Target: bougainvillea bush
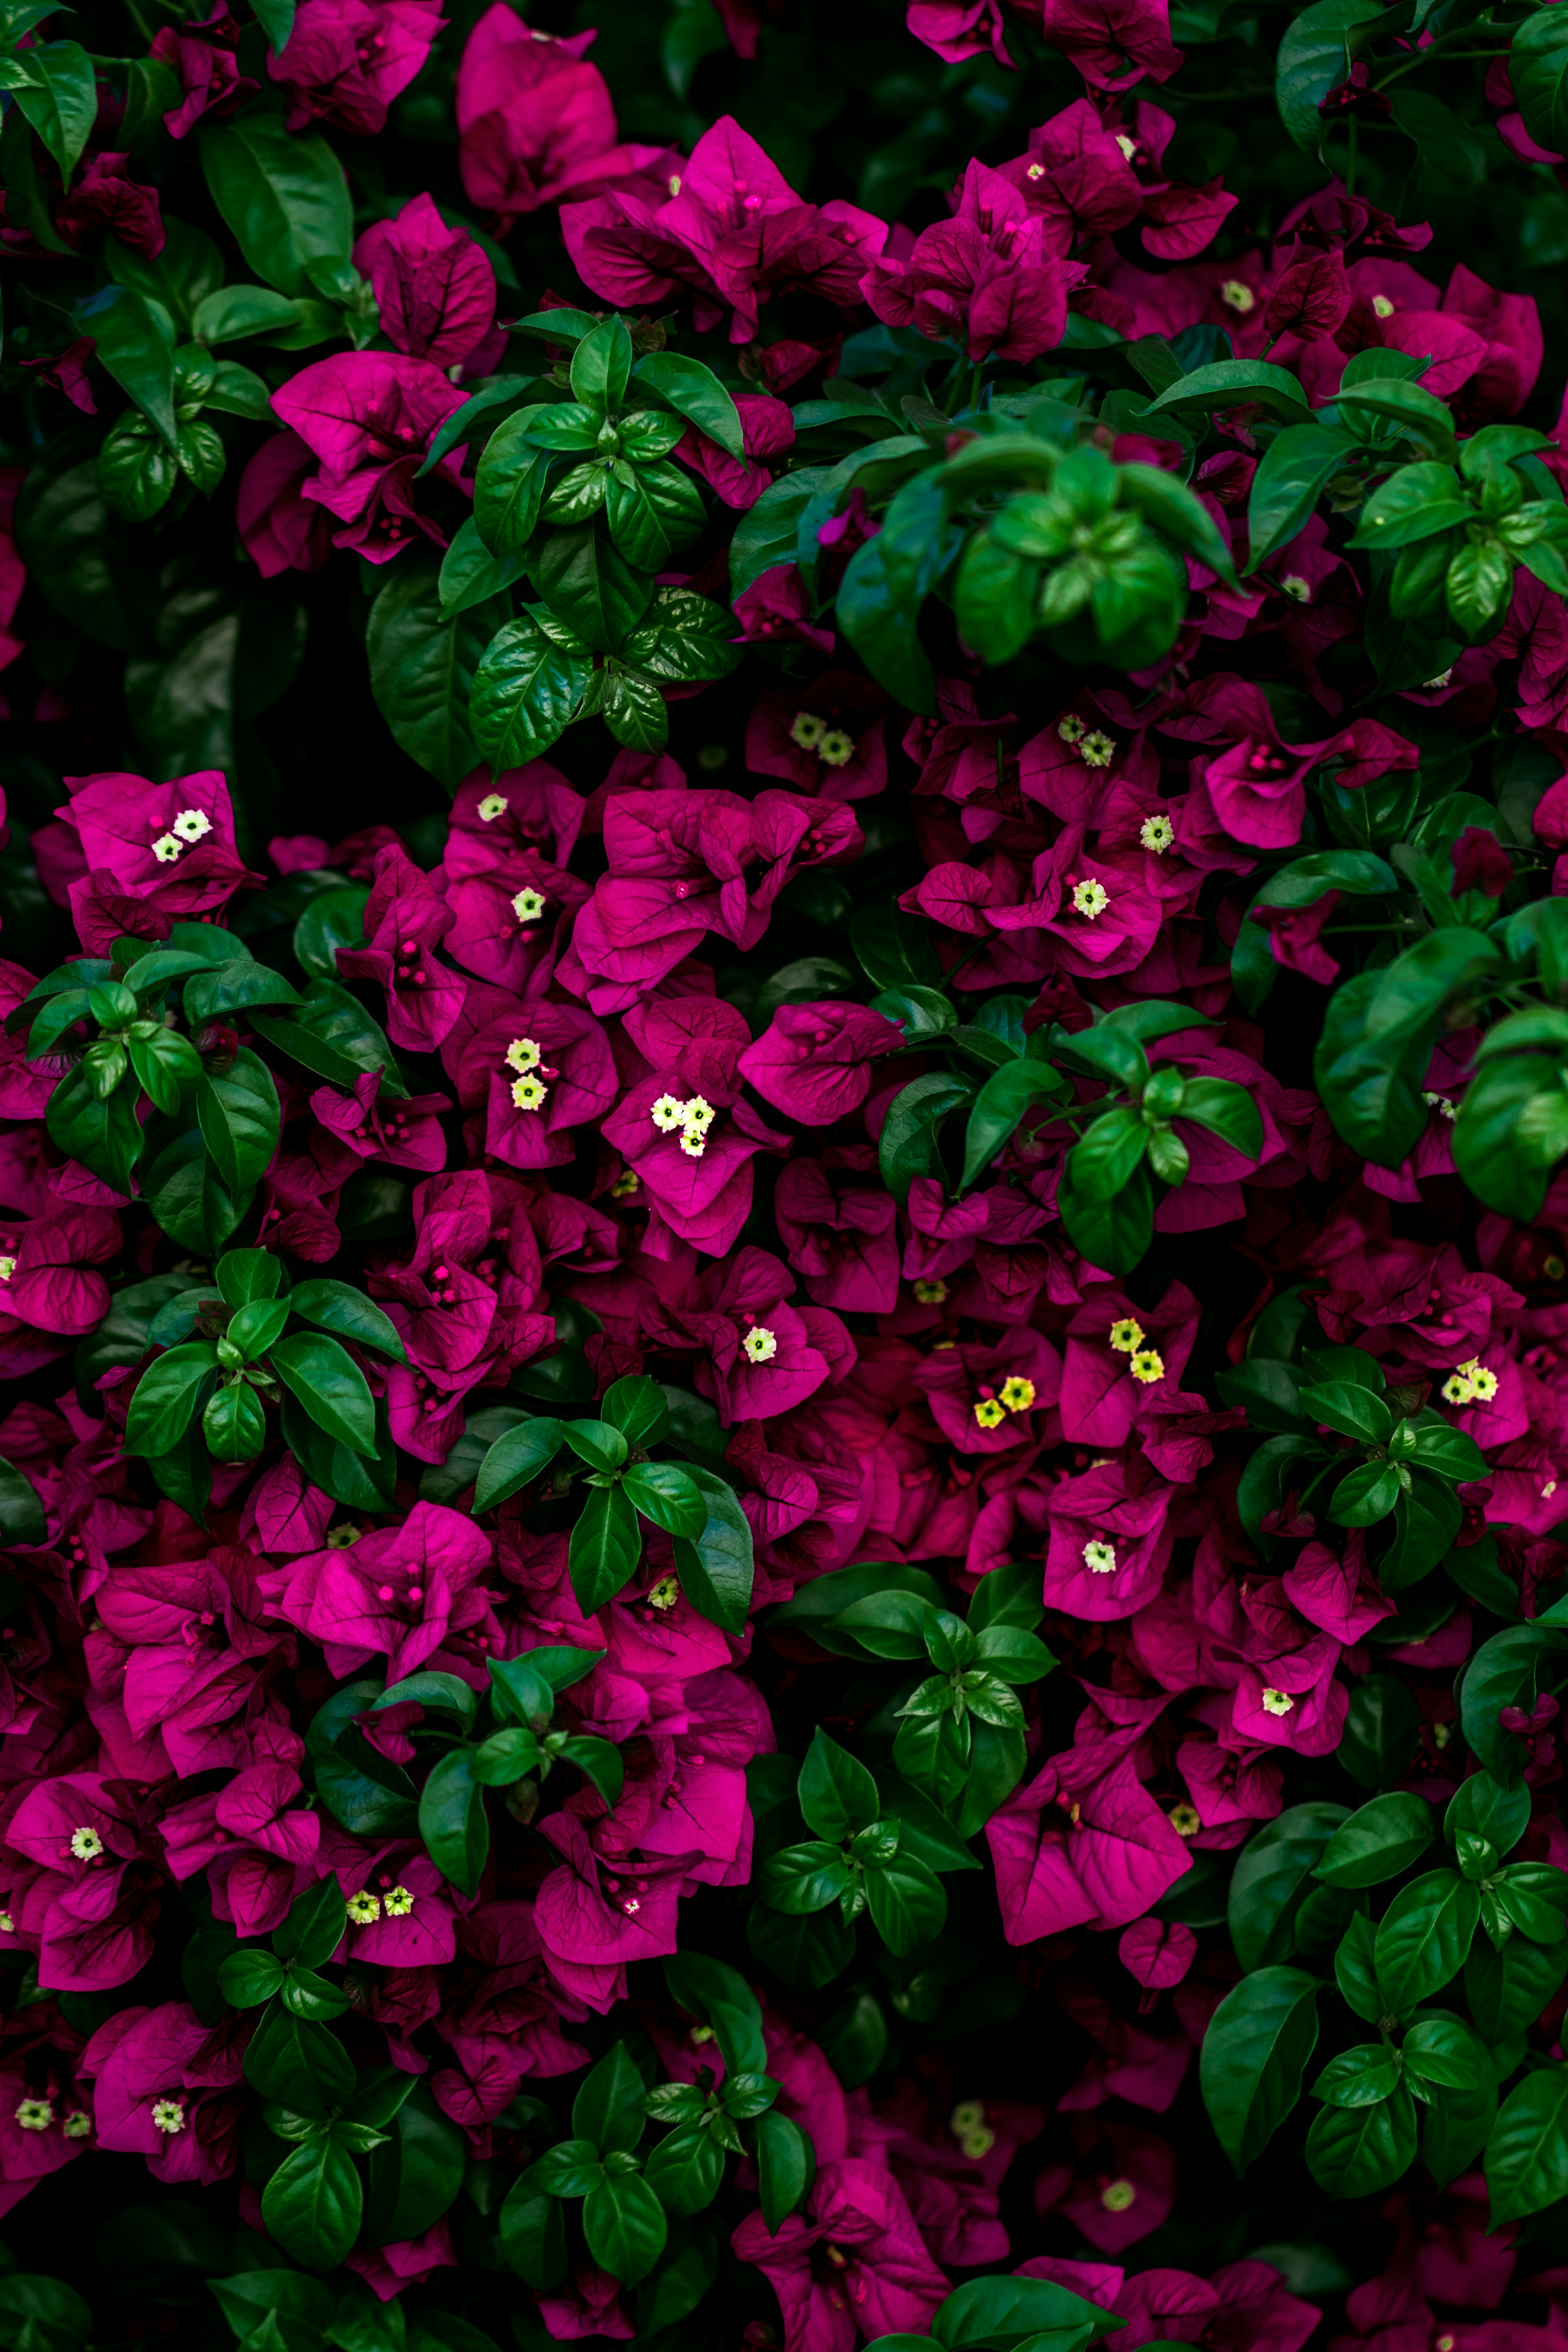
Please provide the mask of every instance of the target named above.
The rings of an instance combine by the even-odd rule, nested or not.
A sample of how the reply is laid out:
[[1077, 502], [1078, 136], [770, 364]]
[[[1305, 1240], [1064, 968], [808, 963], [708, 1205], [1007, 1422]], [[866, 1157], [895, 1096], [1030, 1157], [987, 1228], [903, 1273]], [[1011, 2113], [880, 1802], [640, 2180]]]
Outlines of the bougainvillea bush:
[[251, 0], [182, 16], [171, 0], [0, 6], [0, 769], [10, 827], [0, 866], [0, 2352], [180, 2338], [195, 2352], [530, 2352], [574, 2339], [718, 2352], [1560, 2352], [1568, 2332], [1568, 1844], [1556, 1746], [1568, 1620], [1568, 7], [1465, 0]]

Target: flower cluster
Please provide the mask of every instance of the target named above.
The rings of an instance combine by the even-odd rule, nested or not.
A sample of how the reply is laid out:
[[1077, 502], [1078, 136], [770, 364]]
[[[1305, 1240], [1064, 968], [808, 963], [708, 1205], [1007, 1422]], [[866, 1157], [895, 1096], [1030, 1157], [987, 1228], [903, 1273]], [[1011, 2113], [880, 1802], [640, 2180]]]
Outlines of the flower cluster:
[[163, 2331], [211, 2294], [237, 2341], [280, 2333], [290, 2352], [487, 2352], [580, 2339], [852, 2352], [860, 2345], [1300, 2352], [1326, 2312], [1336, 2351], [1552, 2352], [1568, 2323], [1551, 2235], [1567, 2174], [1568, 1844], [1556, 1748], [1568, 1593], [1568, 461], [1536, 296], [1501, 290], [1568, 255], [1555, 13], [1271, 19], [1144, 0], [875, 0], [851, 23], [801, 0], [717, 0], [574, 30], [411, 0], [276, 0], [157, 27], [97, 0], [86, 19], [5, 16], [0, 618], [6, 835], [0, 1046], [0, 2212], [22, 2207], [0, 2308], [54, 2351]]

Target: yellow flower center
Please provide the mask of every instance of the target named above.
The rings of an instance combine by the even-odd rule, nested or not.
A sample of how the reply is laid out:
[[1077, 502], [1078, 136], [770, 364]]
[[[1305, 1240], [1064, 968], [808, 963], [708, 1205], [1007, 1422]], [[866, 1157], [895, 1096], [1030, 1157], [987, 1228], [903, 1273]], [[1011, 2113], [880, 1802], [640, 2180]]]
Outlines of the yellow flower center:
[[855, 745], [853, 738], [843, 730], [829, 730], [822, 735], [816, 747], [817, 756], [820, 761], [834, 768], [840, 768], [847, 764], [854, 754]]
[[[1379, 293], [1372, 297], [1372, 307], [1375, 316], [1381, 319], [1386, 319], [1394, 315], [1395, 307], [1392, 299], [1385, 295]], [[1451, 2347], [1440, 2347], [1440, 2352], [1451, 2352]]]
[[1131, 1356], [1130, 1367], [1132, 1377], [1142, 1384], [1152, 1384], [1163, 1380], [1165, 1370], [1162, 1354], [1155, 1349], [1142, 1349]]
[[915, 1299], [923, 1306], [940, 1306], [945, 1302], [949, 1295], [949, 1286], [943, 1279], [931, 1280], [916, 1280], [912, 1286]]
[[1252, 288], [1244, 281], [1236, 278], [1222, 282], [1219, 291], [1220, 299], [1240, 316], [1248, 315], [1256, 306], [1257, 297]]
[[410, 1915], [415, 1906], [415, 1897], [412, 1892], [401, 1884], [388, 1890], [384, 1899], [384, 1907], [388, 1917], [403, 1917]]
[[742, 1350], [752, 1362], [760, 1364], [770, 1361], [777, 1355], [778, 1344], [775, 1333], [766, 1327], [752, 1325], [742, 1341]]
[[1028, 1411], [1035, 1402], [1036, 1388], [1033, 1381], [1022, 1376], [1010, 1376], [1004, 1383], [1000, 1391], [1000, 1401], [1010, 1414]]
[[27, 2097], [23, 2099], [15, 2109], [15, 2119], [22, 2129], [35, 2132], [47, 2129], [54, 2120], [54, 2110], [52, 2102], [47, 2099]]
[[1072, 904], [1074, 910], [1091, 920], [1096, 919], [1107, 908], [1110, 902], [1109, 894], [1098, 879], [1090, 877], [1077, 884], [1072, 890]]
[[367, 1889], [359, 1892], [349, 1897], [345, 1906], [348, 1918], [355, 1925], [365, 1926], [377, 1922], [381, 1914], [380, 1898]]
[[1190, 1838], [1197, 1834], [1202, 1826], [1201, 1818], [1195, 1807], [1189, 1802], [1179, 1802], [1171, 1808], [1168, 1818], [1172, 1826], [1182, 1838]]
[[649, 1589], [647, 1598], [650, 1606], [661, 1612], [673, 1608], [680, 1599], [680, 1588], [677, 1576], [671, 1571], [659, 1578]]
[[819, 715], [802, 709], [796, 713], [792, 722], [790, 732], [793, 741], [799, 747], [805, 750], [816, 750], [827, 731], [826, 721]]
[[1110, 1329], [1109, 1343], [1114, 1350], [1131, 1355], [1142, 1347], [1145, 1334], [1142, 1328], [1133, 1318], [1129, 1317], [1114, 1321]]
[[1130, 2209], [1136, 2200], [1137, 2192], [1133, 2183], [1124, 2179], [1120, 2179], [1108, 2184], [1101, 2193], [1100, 2201], [1104, 2209], [1114, 2213], [1123, 2212]]
[[998, 1426], [1005, 1418], [1005, 1409], [997, 1398], [994, 1397], [976, 1402], [973, 1406], [973, 1416], [980, 1428], [988, 1430]]

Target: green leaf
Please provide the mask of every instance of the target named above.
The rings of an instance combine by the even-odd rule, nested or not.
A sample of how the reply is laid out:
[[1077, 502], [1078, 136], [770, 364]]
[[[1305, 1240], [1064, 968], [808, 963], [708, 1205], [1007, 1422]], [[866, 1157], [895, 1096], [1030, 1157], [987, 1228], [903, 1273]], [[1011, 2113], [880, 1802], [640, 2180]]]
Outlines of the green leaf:
[[1312, 2097], [1342, 2108], [1362, 2108], [1384, 2102], [1400, 2080], [1400, 2059], [1390, 2042], [1361, 2044], [1331, 2060], [1310, 2088]]
[[409, 556], [391, 566], [371, 609], [366, 632], [372, 692], [398, 745], [450, 792], [479, 761], [470, 707], [482, 659], [509, 618], [509, 601], [498, 595], [449, 611], [442, 604], [441, 574], [433, 562]]
[[1394, 1426], [1394, 1416], [1382, 1396], [1359, 1383], [1330, 1381], [1303, 1386], [1299, 1392], [1301, 1410], [1314, 1421], [1369, 1446], [1385, 1446]]
[[273, 1947], [280, 1958], [308, 1969], [317, 1969], [330, 1959], [344, 1936], [347, 1921], [345, 1902], [336, 1878], [330, 1875], [294, 1900], [282, 1925], [273, 1934]]
[[1314, 2118], [1307, 2137], [1305, 2153], [1309, 2169], [1319, 2185], [1333, 2197], [1361, 2197], [1389, 2187], [1407, 2170], [1416, 2153], [1416, 2112], [1411, 2095], [1402, 2083], [1396, 2083], [1390, 2095], [1375, 2105], [1352, 2107], [1325, 2105]]
[[[1310, 424], [1312, 415], [1299, 381], [1289, 370], [1268, 362], [1233, 359], [1211, 362], [1184, 376], [1152, 402], [1142, 413], [1145, 418], [1190, 411], [1195, 419], [1242, 404], [1255, 404], [1290, 425]], [[1321, 5], [1340, 5], [1342, 0], [1321, 0]], [[1343, 0], [1343, 5], [1358, 5], [1360, 0]]]
[[817, 1726], [801, 1769], [797, 1791], [801, 1811], [808, 1827], [820, 1838], [837, 1844], [879, 1818], [879, 1807], [877, 1782], [868, 1769]]
[[639, 1513], [668, 1532], [689, 1538], [700, 1535], [708, 1524], [708, 1501], [689, 1474], [674, 1464], [648, 1463], [630, 1466], [622, 1476], [622, 1490]]
[[872, 1924], [890, 1951], [900, 1958], [940, 1935], [947, 1917], [947, 1897], [940, 1881], [927, 1865], [901, 1849], [889, 1864], [867, 1869], [866, 1890]]
[[1568, 152], [1568, 29], [1549, 5], [1536, 10], [1515, 27], [1508, 57], [1508, 69], [1514, 96], [1530, 136], [1537, 145], [1556, 152]]
[[830, 469], [816, 466], [779, 476], [751, 508], [737, 518], [730, 548], [731, 593], [737, 598], [766, 571], [795, 560], [798, 525], [826, 480]]
[[1376, 1972], [1397, 2013], [1406, 2013], [1453, 1979], [1464, 1965], [1480, 1916], [1479, 1889], [1449, 1868], [1430, 1871], [1396, 1893], [1376, 1932], [1375, 1953]]
[[399, 2106], [383, 2144], [371, 2152], [366, 2169], [365, 2233], [367, 2242], [377, 2244], [402, 2242], [422, 2236], [453, 2207], [463, 2186], [468, 2147], [463, 2131], [445, 2115], [423, 2083]]
[[675, 1537], [674, 1549], [676, 1570], [687, 1599], [699, 1613], [729, 1633], [742, 1632], [750, 1609], [753, 1580], [753, 1544], [751, 1525], [730, 1482], [694, 1463], [685, 1466], [706, 1500], [707, 1517], [702, 1530], [694, 1538]]
[[592, 2143], [600, 2155], [634, 2150], [643, 2135], [647, 2112], [643, 2102], [647, 2086], [625, 2042], [617, 2042], [591, 2069], [576, 2093], [572, 2113], [574, 2137]]
[[1484, 2165], [1493, 2228], [1536, 2212], [1568, 2195], [1568, 2067], [1561, 2063], [1543, 2067], [1524, 2076], [1504, 2101], [1487, 2143]]
[[1034, 2352], [1061, 2352], [1068, 2344], [1081, 2347], [1116, 2327], [1112, 2314], [1053, 2281], [1019, 2276], [990, 2275], [971, 2279], [947, 2296], [931, 2317], [932, 2336], [946, 2352], [978, 2352], [982, 2347], [1006, 2347], [1009, 2352], [1020, 2352], [1026, 2342]]
[[667, 2211], [692, 2215], [708, 2208], [717, 2194], [723, 2177], [723, 2155], [711, 2132], [695, 2126], [673, 2131], [649, 2153], [645, 2171], [646, 2179]]
[[1489, 2051], [1470, 2027], [1456, 2017], [1440, 2013], [1416, 2017], [1406, 2032], [1401, 2048], [1406, 2070], [1425, 2082], [1445, 2088], [1475, 2088], [1493, 2081], [1493, 2070]]
[[1286, 1959], [1292, 1947], [1294, 1916], [1328, 1845], [1347, 1818], [1345, 1807], [1321, 1801], [1290, 1807], [1258, 1830], [1243, 1848], [1231, 1878], [1227, 1914], [1231, 1939], [1242, 1969], [1250, 1970]]
[[1402, 1490], [1396, 1467], [1384, 1460], [1373, 1459], [1358, 1465], [1339, 1481], [1331, 1493], [1327, 1516], [1337, 1525], [1360, 1528], [1377, 1524], [1392, 1512]]
[[278, 1150], [282, 1116], [271, 1071], [251, 1049], [242, 1048], [223, 1076], [202, 1078], [196, 1091], [196, 1108], [202, 1136], [221, 1181], [232, 1196], [247, 1196], [265, 1172]]
[[502, 422], [487, 443], [476, 468], [473, 521], [476, 534], [493, 558], [518, 561], [524, 557], [536, 529], [549, 478], [550, 456], [531, 436], [536, 411], [525, 408]]
[[493, 1508], [537, 1477], [557, 1455], [565, 1441], [565, 1425], [557, 1419], [542, 1417], [525, 1420], [503, 1433], [489, 1449], [480, 1464], [475, 1487], [474, 1514]]
[[679, 415], [688, 419], [734, 458], [745, 456], [743, 429], [731, 395], [709, 368], [697, 360], [668, 351], [649, 353], [637, 360], [631, 372], [632, 383], [647, 385]]
[[1486, 2042], [1495, 2047], [1514, 2041], [1536, 2022], [1568, 1973], [1568, 1945], [1539, 1945], [1516, 1935], [1498, 1949], [1484, 1935], [1474, 1942], [1464, 1972], [1464, 1990], [1476, 2027]]
[[482, 1786], [473, 1778], [470, 1751], [459, 1748], [440, 1757], [429, 1774], [420, 1796], [418, 1814], [419, 1832], [429, 1855], [445, 1876], [465, 1895], [474, 1895], [489, 1851], [489, 1834]]
[[635, 570], [592, 522], [552, 532], [530, 561], [531, 577], [550, 610], [584, 644], [603, 653], [616, 652], [645, 615], [653, 590], [651, 579]]
[[404, 1345], [389, 1318], [361, 1291], [350, 1284], [324, 1277], [312, 1277], [296, 1285], [287, 1296], [289, 1311], [315, 1326], [402, 1361], [406, 1361]]
[[272, 2238], [294, 2260], [309, 2270], [324, 2272], [334, 2268], [351, 2250], [359, 2233], [363, 2201], [360, 2178], [348, 2150], [328, 2133], [296, 2148], [271, 2177], [261, 2194], [262, 2217]]
[[1331, 479], [1345, 469], [1347, 459], [1357, 446], [1356, 439], [1342, 429], [1313, 424], [1290, 425], [1276, 435], [1259, 459], [1247, 500], [1248, 570], [1254, 572], [1298, 535]]
[[66, 1073], [50, 1093], [46, 1112], [47, 1131], [64, 1155], [76, 1159], [119, 1193], [130, 1195], [133, 1189], [133, 1173], [143, 1145], [143, 1132], [135, 1114], [139, 1089], [133, 1081], [121, 1086], [104, 1101], [96, 1097], [84, 1067], [79, 1064]]
[[755, 2126], [755, 2154], [763, 2216], [766, 2228], [776, 2236], [784, 2216], [799, 2208], [809, 2189], [816, 2169], [815, 2149], [805, 2131], [795, 2121], [772, 2111], [758, 2116]]
[[110, 285], [78, 307], [77, 320], [81, 332], [93, 336], [97, 355], [172, 450], [176, 443], [174, 385], [174, 328], [166, 310], [160, 303], [130, 289]]
[[599, 1405], [603, 1420], [623, 1433], [631, 1448], [645, 1447], [664, 1437], [668, 1425], [668, 1408], [659, 1384], [647, 1375], [627, 1375], [615, 1381], [606, 1391]]
[[1264, 1151], [1261, 1116], [1250, 1093], [1232, 1082], [1200, 1076], [1187, 1079], [1177, 1117], [1193, 1121], [1218, 1136], [1248, 1159], [1258, 1160]]
[[216, 1460], [227, 1463], [253, 1461], [261, 1452], [266, 1441], [265, 1413], [255, 1391], [244, 1380], [237, 1377], [219, 1388], [205, 1405], [201, 1425], [203, 1440]]
[[566, 2275], [567, 2257], [563, 2210], [559, 2199], [529, 2188], [526, 2175], [518, 2175], [501, 2205], [499, 2221], [499, 2241], [503, 2258], [526, 2284], [537, 2291], [547, 2291], [560, 2284]]
[[783, 1848], [767, 1858], [755, 1880], [763, 1900], [774, 1909], [793, 1917], [816, 1912], [834, 1902], [850, 1883], [850, 1865], [837, 1846], [822, 1841], [809, 1841]]
[[1200, 2077], [1205, 2102], [1220, 2142], [1239, 2176], [1260, 2152], [1299, 2098], [1304, 2072], [1317, 2042], [1317, 1980], [1298, 1969], [1269, 1965], [1247, 1977], [1226, 1995], [1213, 2018], [1202, 2046]]
[[1338, 1754], [1340, 1762], [1354, 1780], [1368, 1788], [1383, 1788], [1401, 1779], [1408, 1769], [1419, 1734], [1422, 1717], [1414, 1693], [1405, 1681], [1388, 1674], [1375, 1674], [1363, 1678], [1352, 1690]]
[[336, 1339], [312, 1332], [291, 1333], [271, 1350], [270, 1365], [317, 1427], [333, 1441], [362, 1455], [376, 1454], [375, 1404], [363, 1373]]
[[0, 1540], [7, 1545], [42, 1546], [47, 1538], [47, 1522], [43, 1507], [30, 1481], [8, 1461], [0, 1456]]
[[555, 620], [545, 606], [530, 607], [496, 635], [477, 668], [470, 700], [470, 724], [479, 752], [496, 773], [542, 755], [572, 722], [593, 673], [590, 649]]
[[1483, 1643], [1465, 1670], [1459, 1691], [1461, 1724], [1466, 1740], [1479, 1762], [1500, 1782], [1511, 1788], [1520, 1781], [1530, 1755], [1521, 1739], [1503, 1728], [1499, 1719], [1501, 1710], [1517, 1706], [1529, 1716], [1543, 1682], [1552, 1680], [1563, 1646], [1563, 1635], [1555, 1630], [1520, 1624], [1504, 1628]]
[[1421, 2132], [1421, 2160], [1438, 2189], [1447, 2187], [1460, 2174], [1471, 2168], [1482, 2150], [1493, 2126], [1498, 2108], [1498, 2088], [1489, 2075], [1484, 2083], [1467, 2089], [1429, 2090]]
[[1333, 1833], [1312, 1874], [1331, 1885], [1358, 1888], [1380, 1885], [1400, 1874], [1426, 1850], [1436, 1829], [1429, 1804], [1410, 1792], [1392, 1791], [1370, 1801], [1350, 1815]]
[[935, 679], [917, 631], [920, 611], [950, 554], [945, 498], [939, 472], [934, 468], [905, 485], [889, 505], [879, 533], [856, 550], [846, 570], [837, 598], [835, 617], [878, 682], [912, 711], [930, 712], [934, 707]]
[[344, 2104], [353, 2093], [354, 2068], [342, 2042], [325, 2027], [297, 2017], [279, 2006], [266, 2011], [245, 2052], [245, 2077], [261, 2095], [301, 2114], [325, 2114], [331, 2105]]
[[623, 1590], [636, 1571], [643, 1552], [636, 1512], [618, 1486], [588, 1488], [581, 1515], [572, 1530], [569, 1548], [569, 1575], [582, 1613], [587, 1616]]
[[634, 2284], [651, 2271], [664, 2250], [668, 2229], [664, 2211], [649, 2183], [636, 2174], [610, 2172], [585, 2196], [583, 2218], [584, 2233], [591, 2257], [599, 2267], [626, 2284]]
[[1073, 1244], [1092, 1265], [1111, 1275], [1130, 1274], [1148, 1250], [1153, 1232], [1153, 1197], [1147, 1168], [1137, 1164], [1121, 1190], [1110, 1198], [1090, 1195], [1078, 1187], [1073, 1164], [1081, 1144], [1069, 1154], [1058, 1183], [1058, 1207]]
[[92, 130], [98, 105], [94, 67], [84, 47], [72, 40], [58, 40], [15, 51], [0, 61], [0, 86], [12, 92], [18, 109], [57, 163], [63, 182], [68, 185]]
[[284, 1970], [279, 1959], [270, 1952], [252, 1946], [232, 1952], [218, 1969], [218, 1986], [226, 2001], [237, 2010], [258, 2007], [273, 1997], [284, 1979]]
[[1028, 1057], [1003, 1064], [984, 1082], [968, 1116], [961, 1190], [973, 1185], [1008, 1140], [1031, 1106], [1043, 1098], [1066, 1092], [1066, 1082], [1052, 1066]]
[[153, 1361], [139, 1378], [128, 1409], [124, 1449], [129, 1454], [153, 1457], [168, 1454], [177, 1444], [195, 1417], [205, 1384], [217, 1372], [216, 1349], [210, 1341], [193, 1341], [171, 1349]]
[[280, 1420], [284, 1443], [311, 1482], [353, 1509], [384, 1513], [392, 1509], [396, 1465], [389, 1432], [385, 1400], [375, 1401], [374, 1451], [368, 1454], [334, 1438], [318, 1424], [299, 1399], [288, 1392], [281, 1401]]
[[1377, 1578], [1386, 1592], [1398, 1591], [1426, 1575], [1448, 1552], [1463, 1524], [1464, 1509], [1451, 1486], [1417, 1470], [1413, 1472], [1411, 1486], [1401, 1491], [1394, 1507], [1392, 1540], [1377, 1562]]
[[969, 1081], [941, 1072], [928, 1072], [901, 1089], [885, 1114], [879, 1143], [879, 1164], [883, 1185], [902, 1203], [915, 1177], [930, 1174], [936, 1151], [936, 1129], [948, 1113], [970, 1102], [975, 1091]]
[[601, 414], [618, 411], [624, 402], [633, 363], [633, 348], [626, 324], [614, 312], [584, 335], [575, 347], [571, 362], [571, 385], [574, 398]]
[[288, 131], [281, 114], [252, 110], [233, 121], [204, 129], [200, 135], [201, 159], [213, 199], [255, 275], [290, 298], [312, 292], [309, 266], [313, 260], [348, 262], [353, 237], [352, 205], [342, 166], [320, 133]]
[[[445, 620], [507, 595], [507, 592], [526, 573], [525, 558], [520, 553], [493, 554], [480, 536], [472, 515], [460, 523], [441, 561], [437, 583], [441, 617]], [[500, 609], [503, 614], [510, 612], [510, 603]]]

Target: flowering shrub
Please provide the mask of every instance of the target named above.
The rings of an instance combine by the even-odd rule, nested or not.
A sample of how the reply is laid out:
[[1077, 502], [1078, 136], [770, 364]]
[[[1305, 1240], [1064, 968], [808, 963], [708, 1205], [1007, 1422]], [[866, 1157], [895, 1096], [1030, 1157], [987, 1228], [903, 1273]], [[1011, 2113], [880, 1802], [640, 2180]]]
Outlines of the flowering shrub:
[[256, 0], [236, 10], [0, 7], [1, 491], [0, 919], [0, 2352], [191, 2333], [194, 2352], [531, 2352], [571, 2338], [766, 2352], [1552, 2352], [1568, 2330], [1568, 1843], [1554, 1740], [1568, 1654], [1568, 410], [1544, 350], [1568, 254], [1568, 18], [1553, 6], [1194, 0], [701, 0], [438, 12], [429, 0]]

